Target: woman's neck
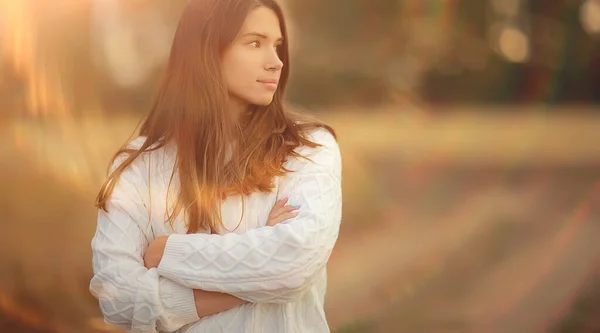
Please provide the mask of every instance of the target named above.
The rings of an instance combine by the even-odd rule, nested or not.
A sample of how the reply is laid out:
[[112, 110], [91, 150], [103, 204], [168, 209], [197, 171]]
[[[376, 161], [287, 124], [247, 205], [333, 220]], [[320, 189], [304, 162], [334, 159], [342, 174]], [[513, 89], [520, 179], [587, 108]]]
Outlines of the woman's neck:
[[230, 96], [228, 104], [227, 109], [228, 114], [231, 115], [233, 122], [244, 122], [249, 114], [249, 105], [245, 102], [236, 97]]

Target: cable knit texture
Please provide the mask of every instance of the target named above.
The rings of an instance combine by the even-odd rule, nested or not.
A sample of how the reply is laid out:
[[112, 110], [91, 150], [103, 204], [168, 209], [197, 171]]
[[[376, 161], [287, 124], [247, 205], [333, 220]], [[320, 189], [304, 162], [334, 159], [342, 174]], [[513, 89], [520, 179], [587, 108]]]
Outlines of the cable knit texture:
[[[244, 206], [240, 195], [228, 197], [222, 204], [223, 221], [229, 232], [219, 235], [203, 232], [187, 235], [181, 213], [173, 225], [165, 224], [167, 207], [171, 208], [178, 187], [173, 185], [167, 197], [167, 191], [176, 153], [171, 145], [143, 154], [122, 173], [108, 202], [108, 213], [99, 209], [97, 230], [92, 241], [94, 275], [89, 288], [97, 298], [106, 321], [133, 332], [173, 332], [190, 333], [213, 332], [329, 332], [324, 310], [324, 299], [326, 288], [326, 264], [337, 239], [341, 218], [341, 158], [338, 144], [328, 130], [318, 129], [309, 134], [309, 138], [323, 146], [318, 148], [300, 147], [295, 151], [311, 159], [289, 158], [284, 167], [294, 171], [274, 179], [275, 189], [270, 193], [254, 193], [244, 197]], [[228, 293], [248, 301], [245, 305], [207, 317], [197, 318], [193, 289]], [[266, 226], [268, 214], [277, 200], [289, 196], [289, 204], [301, 205], [299, 216], [272, 227]], [[169, 234], [163, 257], [158, 268], [148, 270], [143, 266], [143, 253], [153, 238]], [[140, 147], [146, 138], [140, 136], [129, 145], [134, 148]], [[123, 162], [124, 156], [115, 161], [113, 168]], [[177, 184], [178, 178], [176, 174], [173, 184]]]

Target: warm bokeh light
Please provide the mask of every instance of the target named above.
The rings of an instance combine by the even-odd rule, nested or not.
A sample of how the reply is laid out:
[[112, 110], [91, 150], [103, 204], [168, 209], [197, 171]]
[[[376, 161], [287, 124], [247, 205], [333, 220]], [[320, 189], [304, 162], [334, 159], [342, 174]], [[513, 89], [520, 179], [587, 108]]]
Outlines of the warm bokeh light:
[[125, 88], [137, 87], [148, 79], [151, 72], [155, 70], [165, 62], [168, 56], [173, 32], [173, 27], [166, 24], [158, 7], [141, 3], [135, 8], [136, 16], [128, 15], [121, 0], [92, 0], [92, 35], [93, 47], [96, 52], [96, 64], [105, 68], [118, 85]]
[[39, 30], [34, 10], [35, 0], [0, 0], [0, 31], [3, 35], [3, 41], [2, 56], [13, 66], [15, 73], [21, 77], [26, 83], [24, 100], [30, 113], [35, 115], [52, 113], [54, 115], [67, 115], [69, 111], [67, 98], [64, 93], [60, 70], [57, 66], [53, 66], [45, 57], [47, 50], [40, 49]]
[[520, 30], [513, 27], [505, 27], [502, 31], [499, 37], [499, 47], [502, 53], [509, 61], [514, 62], [524, 62], [528, 59], [529, 55], [529, 41], [527, 36]]
[[596, 36], [600, 35], [600, 1], [596, 0], [585, 0], [581, 6], [580, 13], [581, 23], [585, 31], [591, 34]]

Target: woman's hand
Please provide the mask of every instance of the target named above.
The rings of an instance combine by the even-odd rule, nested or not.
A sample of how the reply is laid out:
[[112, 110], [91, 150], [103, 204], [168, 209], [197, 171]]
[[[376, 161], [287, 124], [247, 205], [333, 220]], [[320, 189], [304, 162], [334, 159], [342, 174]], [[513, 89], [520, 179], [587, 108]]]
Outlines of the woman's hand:
[[286, 205], [288, 198], [285, 198], [278, 200], [272, 209], [268, 217], [267, 226], [273, 226], [286, 220], [298, 216], [298, 210], [301, 206]]
[[162, 258], [168, 237], [169, 236], [161, 236], [154, 239], [150, 244], [146, 250], [143, 257], [145, 267], [149, 269], [158, 266]]

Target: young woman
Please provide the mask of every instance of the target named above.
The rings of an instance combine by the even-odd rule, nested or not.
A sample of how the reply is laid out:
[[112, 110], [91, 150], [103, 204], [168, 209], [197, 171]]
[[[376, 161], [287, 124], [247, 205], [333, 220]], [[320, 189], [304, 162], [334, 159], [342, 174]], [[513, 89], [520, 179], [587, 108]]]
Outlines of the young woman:
[[89, 289], [97, 298], [106, 321], [134, 332], [322, 332], [330, 331], [323, 311], [326, 286], [326, 264], [337, 238], [341, 219], [341, 156], [334, 132], [330, 127], [308, 116], [285, 109], [282, 103], [289, 70], [287, 33], [282, 12], [275, 0], [191, 0], [185, 8], [175, 35], [165, 77], [151, 111], [141, 128], [139, 136], [118, 152], [112, 162], [108, 178], [97, 197], [98, 214], [97, 229], [92, 241], [94, 274]]

